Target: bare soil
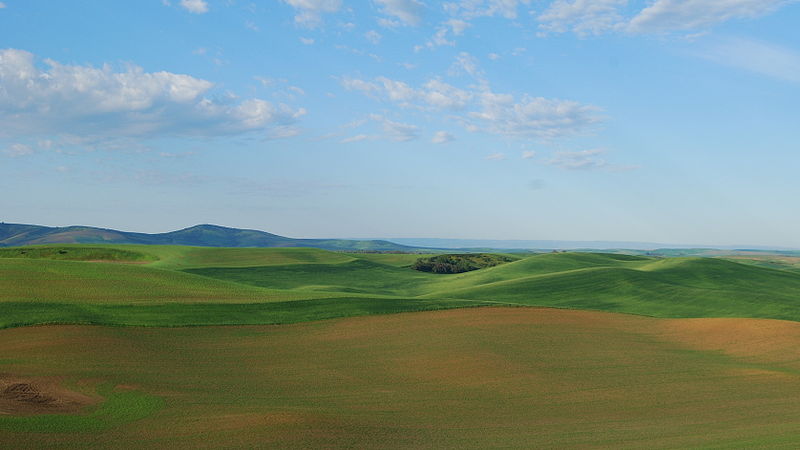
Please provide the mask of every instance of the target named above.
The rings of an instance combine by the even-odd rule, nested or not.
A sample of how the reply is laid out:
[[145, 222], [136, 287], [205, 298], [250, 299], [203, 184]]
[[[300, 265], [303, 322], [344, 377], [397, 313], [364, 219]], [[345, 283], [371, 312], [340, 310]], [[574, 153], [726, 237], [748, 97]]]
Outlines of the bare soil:
[[7, 415], [67, 414], [79, 412], [87, 406], [97, 403], [98, 399], [81, 393], [72, 391], [62, 386], [60, 380], [52, 378], [27, 378], [4, 374], [0, 374], [0, 415]]

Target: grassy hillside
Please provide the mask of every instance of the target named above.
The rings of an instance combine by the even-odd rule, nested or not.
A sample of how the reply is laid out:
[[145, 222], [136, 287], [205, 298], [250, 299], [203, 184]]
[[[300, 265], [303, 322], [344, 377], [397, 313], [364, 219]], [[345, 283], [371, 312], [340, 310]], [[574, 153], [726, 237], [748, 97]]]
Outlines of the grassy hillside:
[[128, 328], [61, 326], [19, 328], [0, 331], [0, 379], [12, 373], [19, 381], [33, 376], [62, 381], [69, 389], [107, 399], [82, 414], [18, 417], [0, 416], [0, 447], [131, 448], [376, 448], [794, 448], [800, 431], [800, 358], [800, 325], [796, 323], [710, 319], [670, 320], [592, 312], [530, 309], [486, 308], [355, 318], [273, 327]]
[[[501, 265], [460, 274], [438, 274], [419, 272], [409, 267], [420, 255], [342, 253], [306, 248], [246, 249], [135, 245], [62, 245], [0, 249], [0, 303], [7, 303], [5, 325], [51, 322], [172, 325], [251, 323], [285, 323], [329, 317], [493, 304], [520, 306], [542, 306], [622, 312], [659, 317], [755, 317], [800, 320], [800, 273], [711, 258], [676, 258], [658, 259], [618, 254], [584, 253], [552, 253], [526, 256]], [[253, 306], [272, 302], [280, 305]]]

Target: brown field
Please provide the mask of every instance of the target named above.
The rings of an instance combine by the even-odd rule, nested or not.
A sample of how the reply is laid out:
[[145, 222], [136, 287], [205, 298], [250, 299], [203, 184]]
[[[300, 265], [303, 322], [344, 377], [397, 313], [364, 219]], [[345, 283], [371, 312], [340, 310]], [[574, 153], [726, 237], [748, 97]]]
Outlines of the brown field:
[[51, 326], [0, 330], [0, 370], [2, 383], [25, 382], [59, 402], [80, 397], [90, 403], [101, 384], [164, 398], [164, 406], [143, 419], [114, 424], [100, 430], [60, 432], [43, 426], [40, 432], [18, 432], [0, 419], [0, 447], [36, 447], [44, 445], [122, 447], [138, 446], [195, 448], [272, 446], [277, 447], [413, 447], [417, 448], [472, 447], [668, 448], [704, 446], [725, 447], [796, 447], [800, 439], [800, 323], [746, 319], [660, 319], [596, 312], [526, 308], [482, 308], [363, 317], [279, 326], [164, 328], [118, 328], [79, 326]]

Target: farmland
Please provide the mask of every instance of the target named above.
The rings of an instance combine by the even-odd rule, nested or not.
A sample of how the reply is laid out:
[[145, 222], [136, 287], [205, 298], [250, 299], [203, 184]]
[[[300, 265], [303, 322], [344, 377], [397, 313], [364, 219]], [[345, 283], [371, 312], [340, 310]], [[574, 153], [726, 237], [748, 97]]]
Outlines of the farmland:
[[799, 273], [716, 258], [683, 257], [665, 258], [595, 253], [504, 254], [504, 264], [458, 274], [435, 274], [411, 269], [419, 254], [344, 253], [308, 248], [215, 248], [134, 245], [62, 244], [0, 249], [0, 373], [0, 442], [21, 447], [128, 447], [131, 442], [152, 447], [423, 447], [604, 446], [609, 447], [788, 446], [800, 437], [800, 372]]

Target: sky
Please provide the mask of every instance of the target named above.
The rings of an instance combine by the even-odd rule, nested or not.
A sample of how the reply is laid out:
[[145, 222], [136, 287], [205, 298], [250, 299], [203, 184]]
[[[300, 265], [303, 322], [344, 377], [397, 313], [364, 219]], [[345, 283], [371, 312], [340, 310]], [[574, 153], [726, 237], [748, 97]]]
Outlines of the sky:
[[0, 9], [0, 221], [61, 226], [80, 224], [146, 232], [163, 232], [203, 223], [258, 229], [292, 237], [424, 237], [494, 239], [611, 240], [714, 245], [764, 245], [800, 248], [800, 139], [800, 2], [789, 0], [387, 0], [357, 1], [337, 0], [1, 0]]

